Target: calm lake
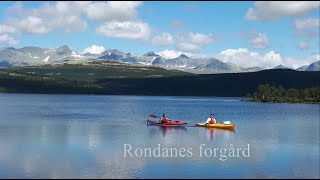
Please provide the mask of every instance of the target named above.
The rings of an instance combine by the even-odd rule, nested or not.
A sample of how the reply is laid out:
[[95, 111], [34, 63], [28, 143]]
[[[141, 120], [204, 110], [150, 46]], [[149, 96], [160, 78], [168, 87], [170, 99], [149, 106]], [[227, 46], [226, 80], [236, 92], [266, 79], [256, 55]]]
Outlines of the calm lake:
[[[302, 104], [242, 102], [239, 98], [196, 97], [148, 96], [106, 96], [84, 95], [52, 95], [0, 94], [0, 178], [320, 178], [319, 171], [319, 116], [320, 109], [319, 104]], [[166, 128], [155, 126], [147, 126], [146, 122], [150, 114], [161, 116], [165, 111], [169, 119], [188, 121], [187, 127], [172, 127]], [[192, 126], [197, 122], [205, 122], [211, 113], [215, 114], [216, 120], [220, 122], [229, 121], [236, 124], [235, 131], [197, 127]]]

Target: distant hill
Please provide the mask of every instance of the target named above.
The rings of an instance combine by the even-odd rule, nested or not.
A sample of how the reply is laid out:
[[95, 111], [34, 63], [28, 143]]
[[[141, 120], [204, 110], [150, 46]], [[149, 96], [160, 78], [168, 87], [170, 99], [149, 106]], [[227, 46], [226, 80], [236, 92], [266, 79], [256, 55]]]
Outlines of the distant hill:
[[116, 79], [102, 79], [97, 82], [99, 84], [103, 84], [107, 83], [109, 88], [113, 88], [117, 89], [117, 93], [122, 94], [161, 95], [176, 95], [205, 96], [244, 96], [248, 93], [252, 93], [256, 91], [258, 86], [264, 84], [269, 84], [275, 86], [282, 86], [285, 88], [295, 88], [299, 89], [320, 86], [320, 72], [303, 72], [287, 69], [272, 69], [270, 70], [265, 70], [257, 72], [243, 73], [210, 74], [204, 75], [181, 76], [177, 77], [147, 78], [138, 79], [134, 78]]
[[246, 73], [205, 74], [190, 74], [179, 71], [171, 71], [156, 67], [146, 67], [139, 65], [132, 67], [131, 66], [124, 68], [123, 64], [115, 62], [108, 62], [94, 61], [85, 65], [81, 64], [68, 64], [64, 63], [53, 65], [47, 65], [39, 67], [36, 66], [18, 67], [10, 69], [0, 69], [0, 91], [9, 92], [38, 93], [56, 93], [93, 94], [117, 94], [140, 95], [171, 95], [182, 96], [186, 95], [191, 96], [244, 96], [248, 93], [256, 92], [258, 85], [267, 84], [275, 86], [282, 86], [287, 89], [292, 88], [300, 89], [320, 86], [320, 71], [312, 72], [298, 71], [287, 69], [275, 69]]
[[[177, 70], [197, 74], [206, 74], [229, 73], [256, 72], [264, 69], [260, 67], [252, 67], [244, 68], [232, 63], [224, 62], [215, 58], [200, 58], [190, 57], [184, 54], [182, 54], [175, 58], [167, 59], [159, 55], [152, 51], [148, 52], [143, 55], [123, 52], [117, 49], [108, 49], [98, 54], [83, 53], [83, 54], [76, 52], [66, 45], [56, 48], [42, 48], [33, 46], [29, 46], [21, 48], [5, 47], [0, 49], [0, 68], [7, 68], [20, 66], [43, 65], [65, 62], [69, 62], [81, 64], [92, 60], [124, 63], [132, 65], [143, 65], [161, 67], [170, 70]], [[297, 68], [298, 71], [319, 71], [319, 61], [306, 66]], [[273, 69], [290, 69], [280, 64]]]
[[84, 61], [80, 63], [64, 62], [52, 64], [43, 65], [35, 66], [17, 66], [7, 70], [8, 72], [12, 72], [22, 74], [29, 74], [39, 76], [43, 76], [47, 77], [56, 78], [73, 79], [81, 81], [93, 81], [97, 79], [108, 78], [137, 78], [160, 77], [176, 76], [187, 75], [191, 75], [191, 73], [175, 70], [167, 70], [159, 67], [140, 65], [133, 65], [119, 62], [109, 61], [100, 61], [95, 60], [91, 61]]
[[316, 61], [316, 62], [309, 64], [311, 65], [302, 66], [296, 69], [298, 71], [320, 71], [320, 61]]
[[320, 71], [320, 61], [316, 61], [318, 62], [315, 62], [311, 64], [307, 67], [305, 71]]
[[85, 53], [83, 54], [76, 52], [66, 45], [56, 48], [45, 48], [30, 46], [19, 48], [8, 47], [0, 48], [0, 68], [7, 68], [21, 66], [53, 64], [63, 62], [71, 62], [80, 64], [90, 60], [116, 62], [137, 65], [144, 65], [161, 67], [170, 70], [178, 70], [193, 73], [200, 74], [223, 73], [248, 72], [259, 71], [264, 68], [258, 67], [243, 68], [231, 63], [223, 62], [218, 59], [212, 58], [200, 58], [190, 57], [184, 54], [182, 54], [175, 58], [167, 59], [159, 55], [152, 51], [148, 52], [143, 55], [123, 52], [117, 49], [108, 49], [98, 54]]
[[272, 69], [291, 69], [287, 67], [282, 65], [283, 64], [281, 64], [277, 66]]
[[310, 65], [305, 65], [307, 66], [302, 66], [296, 69], [298, 71], [305, 71], [308, 67]]

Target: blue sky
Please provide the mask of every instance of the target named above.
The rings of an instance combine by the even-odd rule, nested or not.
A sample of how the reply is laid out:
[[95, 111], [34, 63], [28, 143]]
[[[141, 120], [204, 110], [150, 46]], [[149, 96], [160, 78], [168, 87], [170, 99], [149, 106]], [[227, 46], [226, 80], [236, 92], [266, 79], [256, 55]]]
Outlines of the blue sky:
[[168, 1], [140, 2], [136, 1], [128, 2], [58, 2], [54, 1], [48, 2], [16, 2], [0, 2], [0, 47], [12, 46], [18, 48], [29, 46], [35, 46], [47, 48], [56, 48], [63, 45], [67, 45], [77, 52], [82, 53], [86, 52], [97, 53], [109, 48], [116, 48], [124, 52], [130, 52], [142, 55], [149, 51], [153, 51], [167, 58], [176, 57], [182, 53], [196, 57], [218, 57], [221, 61], [234, 63], [243, 66], [260, 66], [269, 67], [280, 64], [292, 67], [296, 67], [314, 62], [319, 60], [319, 9], [320, 3], [299, 1], [293, 2], [224, 2]]

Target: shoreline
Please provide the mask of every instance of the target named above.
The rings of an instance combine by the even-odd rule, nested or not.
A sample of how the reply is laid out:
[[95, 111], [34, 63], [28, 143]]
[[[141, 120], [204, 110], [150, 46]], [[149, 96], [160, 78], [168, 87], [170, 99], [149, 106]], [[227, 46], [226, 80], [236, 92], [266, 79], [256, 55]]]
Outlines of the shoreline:
[[44, 93], [24, 92], [1, 92], [0, 90], [0, 94], [11, 94], [30, 95], [87, 95], [92, 96], [90, 95], [99, 96], [149, 96], [147, 97], [153, 96], [157, 97], [161, 96], [174, 97], [186, 97], [205, 98], [240, 98], [236, 100], [233, 101], [245, 102], [249, 102], [268, 103], [280, 103], [299, 104], [320, 104], [320, 102], [308, 102], [302, 101], [302, 102], [282, 101], [272, 101], [260, 100], [246, 99], [242, 99], [245, 97], [233, 96], [218, 96], [198, 95], [179, 95], [151, 94], [115, 94], [91, 93], [58, 93], [60, 92], [54, 93]]
[[252, 102], [267, 103], [282, 103], [297, 104], [320, 104], [320, 102], [315, 102], [301, 101], [297, 102], [287, 101], [274, 101], [258, 100], [249, 99], [245, 100], [243, 99], [240, 101], [247, 102]]
[[31, 94], [29, 95], [88, 95], [105, 96], [156, 96], [154, 97], [159, 96], [176, 97], [190, 97], [207, 98], [237, 98], [239, 99], [234, 101], [242, 101], [242, 99], [240, 99], [244, 97], [234, 96], [219, 96], [197, 95], [165, 95], [153, 94], [155, 95], [149, 94], [99, 94], [91, 93], [93, 94], [87, 93], [44, 93], [20, 92], [1, 92], [0, 90], [0, 94], [19, 94], [23, 95], [23, 94], [27, 95]]

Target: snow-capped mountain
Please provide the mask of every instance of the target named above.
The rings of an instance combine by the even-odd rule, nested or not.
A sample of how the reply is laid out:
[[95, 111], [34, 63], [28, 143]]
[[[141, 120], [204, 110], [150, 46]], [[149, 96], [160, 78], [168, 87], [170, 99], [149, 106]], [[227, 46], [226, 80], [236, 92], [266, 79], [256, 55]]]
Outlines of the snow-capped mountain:
[[146, 53], [142, 56], [152, 56], [150, 57], [160, 56], [158, 55], [152, 51]]
[[12, 47], [4, 48], [0, 50], [0, 63], [5, 64], [3, 63], [8, 63], [14, 66], [21, 65], [31, 65], [49, 63], [57, 62], [62, 61], [70, 61], [83, 59], [85, 57], [82, 55], [77, 53], [68, 47], [68, 46], [65, 45], [55, 49], [43, 48], [42, 48], [31, 46], [26, 47], [19, 49], [17, 49]]
[[239, 72], [243, 71], [237, 66], [231, 63], [225, 63], [220, 61], [216, 59], [210, 59], [207, 63], [200, 65], [194, 68], [195, 70], [202, 71], [204, 73], [231, 73]]
[[[263, 70], [262, 68], [258, 67], [243, 68], [231, 63], [226, 63], [214, 58], [192, 58], [182, 54], [178, 57], [170, 59], [166, 59], [157, 54], [152, 51], [148, 52], [143, 55], [122, 52], [116, 49], [108, 49], [99, 54], [92, 54], [88, 53], [82, 54], [76, 52], [67, 46], [65, 45], [55, 49], [49, 48], [43, 48], [31, 46], [25, 47], [19, 49], [11, 47], [0, 48], [0, 68], [25, 65], [29, 65], [46, 64], [73, 61], [80, 63], [87, 60], [106, 61], [115, 61], [130, 64], [136, 64], [158, 66], [167, 69], [175, 69], [189, 72], [202, 74], [205, 73], [226, 73], [247, 72], [251, 72]], [[319, 71], [320, 62], [319, 61], [306, 66], [301, 67], [295, 70], [306, 71]], [[290, 69], [282, 65], [280, 65], [273, 68], [276, 69]]]
[[172, 68], [176, 69], [177, 68], [182, 68], [180, 69], [187, 68], [193, 68], [192, 65], [193, 59], [192, 59], [187, 56], [183, 54], [182, 53], [179, 57], [171, 59], [166, 60], [166, 66]]
[[157, 65], [157, 61], [159, 60], [155, 61], [158, 58], [163, 58], [159, 55], [158, 55], [152, 51], [151, 51], [146, 53], [142, 56], [139, 56], [138, 59], [142, 64], [149, 65]]
[[128, 63], [134, 64], [138, 64], [140, 63], [137, 58], [137, 55], [130, 53], [125, 53], [120, 51], [116, 49], [108, 49], [106, 50], [99, 55], [101, 56], [96, 59], [98, 59], [110, 61], [116, 61]]

